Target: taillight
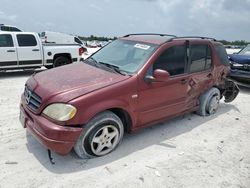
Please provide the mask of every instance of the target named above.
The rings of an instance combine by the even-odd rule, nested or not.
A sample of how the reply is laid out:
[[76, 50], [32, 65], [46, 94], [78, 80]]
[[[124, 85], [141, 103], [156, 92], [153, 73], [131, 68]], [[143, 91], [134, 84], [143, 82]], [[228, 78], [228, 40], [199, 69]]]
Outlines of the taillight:
[[81, 56], [84, 52], [84, 48], [82, 47], [80, 48], [79, 49], [79, 56]]
[[47, 43], [47, 36], [45, 36], [45, 43]]

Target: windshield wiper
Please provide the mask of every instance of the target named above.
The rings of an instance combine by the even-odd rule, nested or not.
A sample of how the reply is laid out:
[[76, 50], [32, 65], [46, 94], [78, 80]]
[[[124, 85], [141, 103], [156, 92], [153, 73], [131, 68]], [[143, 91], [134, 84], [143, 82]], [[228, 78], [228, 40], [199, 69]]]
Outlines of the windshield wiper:
[[122, 75], [126, 75], [128, 74], [123, 71], [121, 70], [120, 69], [118, 66], [111, 64], [103, 62], [98, 62], [98, 63], [107, 67], [110, 69], [111, 69], [118, 73]]
[[87, 58], [87, 60], [92, 60], [90, 61], [94, 62], [94, 66], [98, 67], [99, 68], [101, 67], [98, 65], [103, 65], [111, 70], [116, 72], [122, 75], [126, 75], [128, 74], [121, 70], [120, 69], [118, 66], [103, 62], [99, 62], [92, 57], [88, 57], [90, 58]]
[[88, 60], [92, 60], [90, 61], [94, 62], [94, 66], [98, 67], [97, 63], [98, 65], [98, 63], [93, 57], [90, 57], [86, 59]]

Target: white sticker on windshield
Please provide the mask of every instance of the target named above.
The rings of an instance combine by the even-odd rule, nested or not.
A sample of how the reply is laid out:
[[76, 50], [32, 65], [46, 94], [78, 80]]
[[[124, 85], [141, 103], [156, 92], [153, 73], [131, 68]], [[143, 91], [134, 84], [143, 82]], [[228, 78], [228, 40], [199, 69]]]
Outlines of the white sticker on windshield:
[[144, 50], [148, 50], [150, 47], [150, 46], [142, 44], [135, 44], [134, 46], [135, 48], [139, 48]]

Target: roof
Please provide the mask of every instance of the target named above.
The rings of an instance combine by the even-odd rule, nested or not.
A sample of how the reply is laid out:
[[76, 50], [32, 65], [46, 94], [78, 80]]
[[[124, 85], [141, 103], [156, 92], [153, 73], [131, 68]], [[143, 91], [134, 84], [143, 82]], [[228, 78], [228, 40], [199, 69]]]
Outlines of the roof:
[[209, 40], [216, 41], [216, 39], [207, 37], [193, 36], [178, 37], [174, 35], [162, 34], [129, 34], [122, 37], [120, 38], [126, 40], [142, 42], [154, 44], [160, 45], [166, 42], [174, 40], [191, 40], [189, 39], [198, 40]]
[[165, 42], [170, 40], [176, 36], [172, 35], [156, 34], [128, 34], [130, 35], [126, 35], [123, 37], [120, 38], [122, 39], [134, 41], [143, 42], [148, 43], [155, 44], [159, 45]]

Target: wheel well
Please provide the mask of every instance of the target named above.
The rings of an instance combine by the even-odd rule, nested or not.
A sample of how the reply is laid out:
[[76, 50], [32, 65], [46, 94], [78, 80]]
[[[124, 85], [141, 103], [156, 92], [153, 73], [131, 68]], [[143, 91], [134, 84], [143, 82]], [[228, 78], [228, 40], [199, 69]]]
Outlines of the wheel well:
[[59, 54], [55, 54], [53, 60], [54, 62], [55, 60], [55, 59], [62, 56], [67, 58], [71, 61], [69, 62], [72, 62], [72, 59], [70, 54], [66, 53], [63, 53]]
[[125, 132], [129, 132], [131, 128], [132, 124], [132, 121], [130, 115], [125, 110], [118, 108], [113, 108], [109, 109], [106, 109], [112, 112], [118, 116], [121, 120], [124, 126], [124, 130]]

